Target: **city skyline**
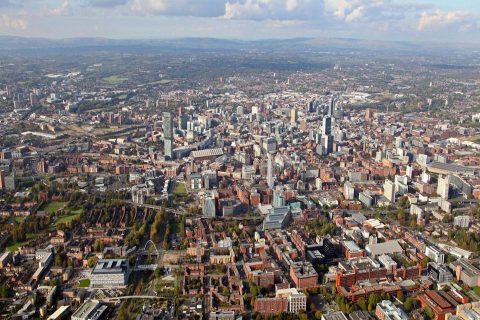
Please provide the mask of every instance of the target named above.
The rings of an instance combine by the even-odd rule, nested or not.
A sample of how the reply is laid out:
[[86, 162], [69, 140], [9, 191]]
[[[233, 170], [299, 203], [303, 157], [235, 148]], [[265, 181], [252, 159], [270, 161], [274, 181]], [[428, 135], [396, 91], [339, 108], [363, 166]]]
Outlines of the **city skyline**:
[[164, 0], [55, 0], [33, 1], [2, 0], [0, 4], [0, 35], [54, 38], [91, 37], [102, 37], [118, 39], [205, 37], [249, 40], [303, 37], [352, 38], [372, 40], [460, 42], [478, 43], [480, 32], [479, 20], [480, 12], [480, 4], [468, 0], [458, 1], [433, 1], [429, 0], [409, 1], [379, 0], [230, 0], [197, 1], [189, 0], [176, 1]]

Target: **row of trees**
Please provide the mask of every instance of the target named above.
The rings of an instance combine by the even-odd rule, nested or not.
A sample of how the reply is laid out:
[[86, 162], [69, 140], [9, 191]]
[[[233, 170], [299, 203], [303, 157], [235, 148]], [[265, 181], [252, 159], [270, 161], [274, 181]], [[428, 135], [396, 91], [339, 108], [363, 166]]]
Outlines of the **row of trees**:
[[314, 236], [324, 236], [328, 234], [331, 235], [336, 235], [339, 233], [340, 229], [333, 223], [323, 216], [321, 216], [319, 220], [315, 219], [311, 221], [305, 226], [305, 230], [309, 233]]
[[138, 221], [130, 231], [125, 240], [125, 244], [129, 247], [139, 246], [143, 239], [146, 232], [147, 227], [147, 223], [145, 222], [141, 225]]
[[448, 236], [449, 240], [453, 240], [462, 248], [473, 252], [477, 254], [480, 250], [480, 234], [476, 232], [470, 232], [463, 229], [459, 230], [451, 229], [448, 232]]
[[164, 236], [163, 238], [161, 237], [165, 235], [167, 227], [169, 224], [168, 222], [169, 220], [167, 216], [166, 211], [162, 208], [161, 210], [156, 213], [155, 217], [150, 229], [150, 240], [155, 241], [153, 242], [157, 243], [164, 239]]

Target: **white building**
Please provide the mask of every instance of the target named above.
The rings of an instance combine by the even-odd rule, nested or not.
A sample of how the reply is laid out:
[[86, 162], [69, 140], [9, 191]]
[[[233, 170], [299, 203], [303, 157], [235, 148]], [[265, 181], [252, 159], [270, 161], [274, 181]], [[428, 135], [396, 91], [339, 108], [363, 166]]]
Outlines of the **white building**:
[[393, 203], [395, 202], [395, 185], [391, 180], [387, 179], [386, 179], [383, 186], [384, 190], [384, 195], [386, 199]]
[[353, 200], [355, 195], [355, 190], [354, 186], [351, 182], [347, 181], [344, 185], [344, 195], [346, 200]]
[[430, 259], [439, 264], [443, 264], [444, 262], [445, 256], [443, 252], [436, 248], [431, 246], [427, 246], [426, 249], [425, 253]]
[[463, 228], [468, 228], [470, 224], [470, 216], [464, 215], [460, 216], [458, 216], [454, 217], [453, 225]]
[[100, 287], [123, 287], [127, 285], [128, 280], [130, 272], [129, 264], [126, 259], [99, 259], [91, 274], [90, 281], [91, 279], [91, 285], [93, 288]]
[[376, 315], [379, 319], [388, 320], [408, 320], [409, 318], [405, 312], [401, 309], [393, 304], [394, 303], [388, 300], [383, 300], [383, 301], [377, 304], [376, 311]]
[[288, 309], [289, 313], [294, 313], [296, 314], [302, 311], [306, 311], [306, 296], [304, 293], [300, 292], [295, 288], [289, 288], [287, 289], [280, 289], [276, 291], [276, 297], [279, 298], [287, 298], [288, 300]]
[[449, 196], [449, 177], [447, 176], [441, 177], [443, 176], [439, 176], [438, 180], [437, 189], [437, 193], [442, 199], [447, 200], [448, 200]]

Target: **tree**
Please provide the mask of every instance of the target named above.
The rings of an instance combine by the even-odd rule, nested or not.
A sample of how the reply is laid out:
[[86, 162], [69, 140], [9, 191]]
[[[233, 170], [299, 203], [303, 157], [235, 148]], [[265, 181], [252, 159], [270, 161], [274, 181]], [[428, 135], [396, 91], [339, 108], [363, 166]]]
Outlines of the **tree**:
[[397, 210], [397, 220], [402, 224], [404, 224], [405, 223], [406, 215], [404, 210], [402, 209], [404, 208], [401, 208]]
[[399, 301], [404, 302], [404, 295], [402, 290], [398, 291], [398, 292], [396, 297]]
[[408, 205], [408, 197], [406, 196], [404, 196], [399, 199], [399, 204], [402, 208], [406, 208]]
[[183, 215], [180, 216], [179, 227], [179, 231], [181, 236], [184, 237], [185, 235], [185, 225], [186, 221], [185, 220], [185, 216]]
[[368, 312], [373, 312], [375, 309], [375, 305], [373, 303], [369, 303], [368, 306]]
[[404, 308], [407, 313], [411, 311], [416, 308], [417, 303], [415, 299], [415, 298], [410, 297], [406, 299], [404, 304]]
[[9, 297], [9, 292], [8, 288], [4, 285], [0, 286], [0, 298], [5, 299]]
[[229, 287], [224, 287], [222, 292], [223, 296], [224, 296], [228, 297], [230, 293], [229, 289], [227, 288]]
[[98, 260], [98, 257], [96, 256], [91, 256], [93, 257], [89, 257], [87, 261], [89, 267], [92, 268], [95, 266]]
[[366, 311], [368, 307], [366, 302], [365, 298], [362, 297], [358, 299], [357, 304], [358, 305], [360, 309]]
[[128, 311], [126, 307], [122, 306], [116, 317], [116, 320], [129, 320], [130, 318], [129, 312]]
[[105, 246], [104, 242], [97, 240], [96, 240], [94, 244], [94, 248], [93, 248], [95, 252], [103, 252], [103, 251], [105, 247]]
[[299, 315], [299, 320], [308, 320], [309, 318], [307, 314], [302, 311]]
[[427, 257], [425, 257], [420, 260], [420, 264], [422, 268], [426, 268], [427, 267], [429, 262], [429, 258]]
[[381, 296], [379, 294], [375, 293], [371, 294], [370, 293], [368, 300], [369, 306], [371, 303], [374, 307], [375, 306], [381, 301]]
[[425, 315], [426, 315], [428, 319], [434, 319], [435, 315], [433, 311], [430, 307], [428, 307], [424, 309], [425, 313]]

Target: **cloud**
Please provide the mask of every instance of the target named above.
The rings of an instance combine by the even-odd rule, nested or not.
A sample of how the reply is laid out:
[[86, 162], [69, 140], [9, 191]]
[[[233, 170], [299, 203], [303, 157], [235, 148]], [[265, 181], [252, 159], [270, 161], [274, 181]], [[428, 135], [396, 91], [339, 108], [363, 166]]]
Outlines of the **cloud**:
[[454, 25], [458, 25], [460, 29], [469, 29], [475, 24], [475, 20], [473, 16], [467, 12], [461, 11], [445, 11], [437, 10], [431, 13], [425, 12], [422, 13], [418, 22], [418, 30], [422, 31], [428, 29], [444, 28], [445, 27]]
[[129, 13], [149, 15], [183, 16], [210, 17], [218, 17], [223, 15], [225, 3], [225, 0], [130, 0], [127, 6]]
[[54, 16], [67, 16], [72, 14], [72, 10], [70, 2], [70, 0], [64, 0], [59, 6], [49, 11], [49, 15]]
[[0, 0], [0, 8], [4, 8], [13, 7], [17, 6], [17, 4], [10, 0]]
[[229, 19], [265, 20], [309, 20], [319, 18], [323, 15], [323, 0], [244, 0], [242, 1], [228, 1], [225, 5], [225, 12], [222, 18]]
[[112, 8], [121, 6], [125, 5], [130, 1], [128, 0], [88, 0], [86, 4], [88, 6], [96, 8]]
[[13, 17], [5, 14], [1, 14], [0, 17], [0, 27], [2, 27], [15, 30], [24, 30], [27, 28], [28, 24], [26, 20], [26, 19], [19, 17]]
[[360, 6], [351, 11], [349, 14], [345, 16], [345, 21], [348, 22], [354, 22], [354, 21], [362, 18], [365, 14], [365, 7], [361, 6]]
[[401, 3], [393, 0], [323, 0], [325, 3], [325, 10], [327, 14], [332, 16], [338, 20], [347, 22], [348, 23], [359, 22], [370, 23], [379, 23], [381, 24], [390, 23], [401, 20], [406, 20], [418, 14], [422, 11], [433, 8], [428, 4], [423, 4], [404, 2]]
[[[313, 36], [321, 35], [378, 39], [418, 39], [420, 35], [419, 31], [437, 30], [442, 31], [430, 34], [426, 31], [423, 35], [439, 39], [450, 37], [454, 39], [461, 31], [464, 36], [479, 34], [480, 26], [478, 15], [461, 9], [466, 7], [459, 3], [452, 12], [434, 0], [244, 0], [0, 0], [0, 30], [22, 30], [31, 25], [23, 34], [30, 35], [36, 31], [41, 32], [42, 27], [48, 33], [57, 18], [64, 26], [64, 30], [59, 30], [57, 34], [66, 34], [76, 32], [72, 26], [87, 33], [94, 25], [98, 25], [106, 36], [124, 37], [133, 34], [134, 37], [149, 36], [154, 28], [159, 29], [159, 35], [168, 29], [168, 34], [187, 34], [207, 36], [237, 37], [241, 38]], [[479, 37], [471, 37], [474, 42]], [[38, 30], [32, 28], [38, 25]]]
[[343, 0], [324, 0], [325, 4], [325, 9], [336, 17], [341, 19], [345, 19], [349, 12], [353, 10], [355, 6], [359, 3], [359, 1]]

